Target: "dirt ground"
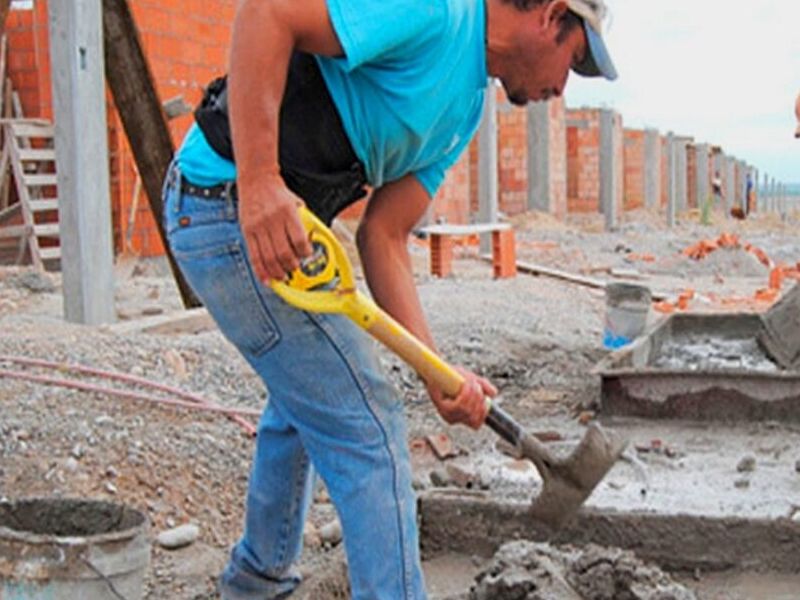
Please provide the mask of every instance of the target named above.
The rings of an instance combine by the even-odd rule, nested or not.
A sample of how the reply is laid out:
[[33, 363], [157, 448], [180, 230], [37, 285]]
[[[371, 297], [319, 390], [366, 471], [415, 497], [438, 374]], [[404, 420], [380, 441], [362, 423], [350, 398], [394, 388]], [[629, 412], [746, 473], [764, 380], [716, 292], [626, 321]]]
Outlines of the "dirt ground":
[[[214, 583], [240, 530], [252, 443], [244, 429], [224, 416], [0, 377], [0, 498], [59, 496], [99, 498], [127, 503], [149, 515], [152, 535], [187, 522], [200, 526], [199, 540], [184, 549], [169, 551], [154, 544], [145, 597], [152, 600], [214, 598]], [[442, 354], [453, 363], [464, 365], [490, 378], [500, 387], [503, 405], [529, 428], [577, 435], [598, 404], [599, 380], [590, 370], [608, 352], [601, 345], [606, 302], [603, 291], [544, 277], [522, 275], [510, 280], [492, 280], [490, 265], [480, 260], [476, 247], [459, 247], [452, 277], [440, 280], [428, 275], [426, 246], [415, 241], [411, 247], [420, 294]], [[175, 387], [227, 407], [261, 410], [267, 395], [266, 388], [212, 325], [158, 334], [142, 331], [142, 327], [181, 310], [180, 302], [164, 260], [125, 259], [117, 264], [115, 292], [119, 324], [85, 328], [63, 322], [59, 274], [40, 275], [24, 268], [0, 267], [0, 369], [64, 378], [164, 397], [175, 396], [100, 377], [19, 364], [17, 358], [28, 357], [128, 374]], [[656, 214], [640, 211], [627, 215], [618, 232], [602, 233], [599, 216], [563, 223], [538, 214], [516, 219], [518, 259], [608, 281], [635, 281], [673, 299], [688, 288], [695, 290], [690, 311], [762, 310], [767, 307], [749, 301], [758, 289], [767, 287], [769, 270], [743, 250], [719, 250], [700, 262], [681, 255], [685, 247], [728, 231], [765, 251], [774, 261], [793, 265], [800, 260], [797, 216], [784, 223], [774, 216], [760, 216], [744, 222], [726, 220], [718, 214], [715, 225], [706, 228], [685, 220], [680, 227], [667, 231]], [[466, 457], [467, 468], [499, 457], [492, 433], [447, 427], [436, 415], [415, 375], [396, 358], [379, 349], [384, 365], [405, 401], [418, 490], [459, 483], [458, 459]], [[301, 571], [312, 574], [340, 550], [333, 507], [321, 485], [312, 510]], [[456, 458], [443, 460], [433, 454], [426, 438], [445, 434]], [[714, 436], [727, 437], [726, 431], [711, 427], [698, 435], [706, 452]], [[788, 425], [774, 424], [770, 436], [795, 439], [799, 434]], [[760, 436], [757, 426], [741, 433], [757, 454]], [[600, 495], [602, 505], [613, 505], [622, 492], [613, 486]], [[788, 451], [773, 467], [782, 469], [799, 458]], [[659, 433], [642, 428], [639, 442], [648, 443]], [[724, 470], [732, 487], [737, 471], [728, 464]], [[733, 462], [742, 448], [730, 442]], [[477, 486], [492, 487], [496, 483], [475, 480]], [[497, 483], [497, 493], [514, 493]]]

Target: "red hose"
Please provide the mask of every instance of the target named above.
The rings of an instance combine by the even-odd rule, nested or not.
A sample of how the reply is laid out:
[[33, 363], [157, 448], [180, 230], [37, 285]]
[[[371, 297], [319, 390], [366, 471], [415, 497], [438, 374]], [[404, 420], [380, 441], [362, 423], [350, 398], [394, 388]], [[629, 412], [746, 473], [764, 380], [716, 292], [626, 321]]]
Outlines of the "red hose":
[[65, 387], [158, 403], [204, 411], [224, 414], [236, 422], [251, 436], [255, 436], [256, 429], [243, 415], [259, 417], [260, 411], [252, 409], [233, 409], [214, 404], [197, 395], [166, 385], [150, 381], [136, 376], [102, 370], [83, 366], [52, 362], [24, 357], [0, 355], [0, 361], [88, 374], [93, 376], [135, 384], [172, 394], [187, 400], [162, 399], [144, 394], [82, 383], [74, 380], [53, 378], [28, 374], [14, 371], [0, 370], [0, 376]]

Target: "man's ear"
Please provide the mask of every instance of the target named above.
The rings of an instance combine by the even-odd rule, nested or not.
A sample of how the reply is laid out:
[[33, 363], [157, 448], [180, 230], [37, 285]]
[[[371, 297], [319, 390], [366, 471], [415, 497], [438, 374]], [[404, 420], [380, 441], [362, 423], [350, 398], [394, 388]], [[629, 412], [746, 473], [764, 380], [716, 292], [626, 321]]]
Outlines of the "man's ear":
[[547, 28], [553, 28], [557, 34], [560, 30], [562, 21], [569, 9], [566, 0], [552, 0], [546, 7], [544, 13]]

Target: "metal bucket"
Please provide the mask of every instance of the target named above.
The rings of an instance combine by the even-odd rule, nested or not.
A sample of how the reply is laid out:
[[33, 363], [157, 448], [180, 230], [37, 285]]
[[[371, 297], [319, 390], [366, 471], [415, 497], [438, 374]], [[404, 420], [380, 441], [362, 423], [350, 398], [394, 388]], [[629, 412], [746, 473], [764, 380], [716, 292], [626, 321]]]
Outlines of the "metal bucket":
[[626, 283], [610, 283], [606, 288], [606, 315], [603, 339], [604, 346], [609, 349], [616, 349], [626, 346], [643, 333], [646, 327], [648, 315], [652, 301], [652, 296], [648, 287]]
[[147, 536], [147, 520], [144, 514], [129, 507], [101, 501], [50, 498], [0, 502], [0, 600], [138, 600], [142, 599], [144, 575], [149, 563], [150, 548]]

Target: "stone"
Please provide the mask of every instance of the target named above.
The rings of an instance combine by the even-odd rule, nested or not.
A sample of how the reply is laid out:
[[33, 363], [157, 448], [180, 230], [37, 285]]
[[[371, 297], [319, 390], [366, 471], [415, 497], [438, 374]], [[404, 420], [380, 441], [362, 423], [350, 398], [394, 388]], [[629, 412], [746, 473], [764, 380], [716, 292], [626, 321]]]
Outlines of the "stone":
[[104, 485], [105, 490], [110, 494], [115, 495], [117, 494], [118, 490], [117, 488], [114, 484], [109, 481], [106, 481]]
[[443, 433], [427, 436], [426, 438], [438, 460], [445, 460], [457, 456], [457, 453], [450, 437]]
[[734, 483], [734, 486], [738, 489], [746, 489], [750, 487], [750, 483], [749, 479], [745, 478], [739, 478], [741, 479], [737, 479]]
[[737, 471], [741, 473], [747, 473], [755, 471], [756, 467], [756, 458], [752, 455], [746, 455], [741, 459], [737, 465]]
[[156, 541], [162, 548], [169, 549], [175, 549], [184, 547], [192, 544], [199, 538], [200, 528], [195, 524], [189, 523], [163, 531], [158, 534]]
[[319, 528], [319, 535], [323, 544], [327, 544], [331, 546], [335, 546], [341, 542], [343, 534], [341, 524], [338, 519], [335, 519]]
[[471, 489], [479, 486], [479, 477], [473, 472], [467, 469], [466, 467], [452, 463], [446, 465], [446, 471], [451, 482], [458, 487], [465, 489]]
[[16, 275], [13, 279], [13, 284], [19, 287], [22, 287], [34, 293], [54, 293], [56, 289], [54, 284], [48, 275], [35, 271], [27, 271]]
[[430, 480], [433, 485], [440, 488], [450, 486], [451, 481], [448, 474], [444, 469], [438, 468], [431, 471], [430, 476]]
[[79, 467], [79, 462], [73, 457], [71, 456], [67, 458], [64, 464], [65, 469], [71, 472], [77, 471]]
[[800, 460], [797, 460], [795, 463], [795, 471], [796, 473], [800, 473]]

